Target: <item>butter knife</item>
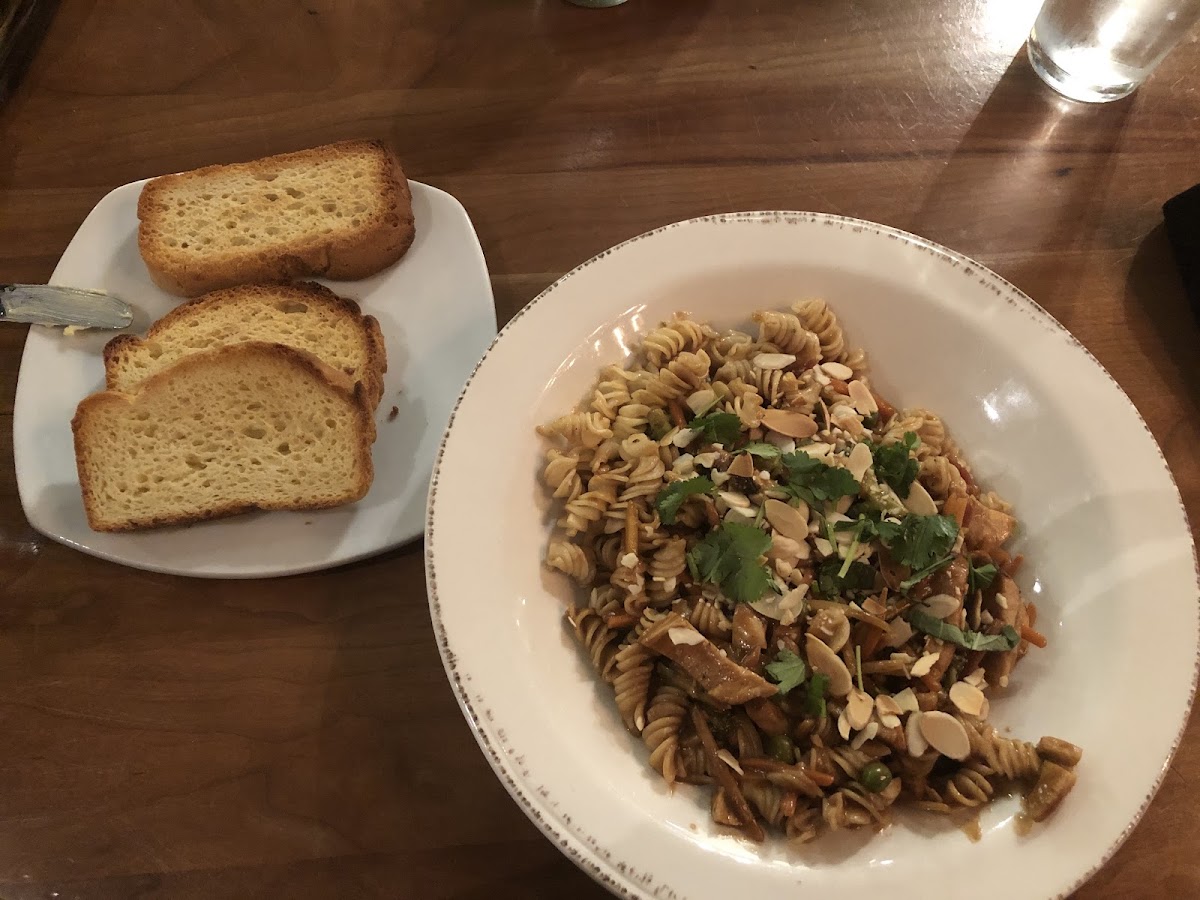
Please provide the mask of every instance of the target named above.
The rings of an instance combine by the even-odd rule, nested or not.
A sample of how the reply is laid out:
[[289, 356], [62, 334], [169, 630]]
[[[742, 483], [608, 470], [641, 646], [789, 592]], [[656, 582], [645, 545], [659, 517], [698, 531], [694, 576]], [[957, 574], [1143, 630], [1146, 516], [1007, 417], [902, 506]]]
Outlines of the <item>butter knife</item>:
[[47, 285], [15, 284], [0, 284], [0, 321], [81, 328], [121, 329], [129, 326], [133, 319], [132, 311], [128, 304], [105, 292]]

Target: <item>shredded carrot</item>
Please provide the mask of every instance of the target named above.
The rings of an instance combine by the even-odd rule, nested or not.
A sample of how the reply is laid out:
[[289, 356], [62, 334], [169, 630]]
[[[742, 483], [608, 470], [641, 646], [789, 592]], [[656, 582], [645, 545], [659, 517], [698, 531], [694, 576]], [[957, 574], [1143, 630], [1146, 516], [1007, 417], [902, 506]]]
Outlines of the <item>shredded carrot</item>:
[[830, 385], [835, 392], [845, 395], [849, 395], [849, 388], [847, 382], [834, 378], [830, 378]]
[[1020, 633], [1022, 639], [1040, 648], [1045, 648], [1047, 645], [1047, 641], [1044, 635], [1029, 626], [1021, 626]]
[[886, 425], [896, 414], [895, 408], [889, 403], [872, 390], [871, 394], [877, 405], [881, 422]]
[[815, 784], [819, 787], [828, 787], [832, 785], [834, 781], [834, 774], [828, 773], [807, 767], [805, 767], [805, 775]]
[[633, 616], [626, 613], [614, 613], [605, 619], [605, 625], [610, 629], [630, 627], [636, 623], [637, 619]]
[[967, 506], [966, 497], [962, 495], [955, 495], [948, 498], [944, 503], [943, 514], [952, 516], [961, 529], [964, 525], [965, 513]]
[[1018, 554], [1010, 559], [1001, 567], [1004, 574], [1011, 577], [1015, 574], [1022, 564], [1024, 559], [1023, 555]]
[[932, 672], [920, 677], [920, 682], [928, 691], [935, 692], [940, 691], [941, 687], [940, 679], [934, 676]]
[[677, 427], [682, 428], [686, 427], [687, 419], [682, 406], [678, 400], [672, 400], [668, 402], [668, 408], [673, 422]]
[[1035, 626], [1038, 618], [1038, 608], [1034, 602], [1026, 602], [1025, 606], [1025, 610], [1029, 626]]
[[878, 649], [886, 633], [871, 627], [865, 639], [862, 643], [862, 656], [864, 660], [871, 660]]

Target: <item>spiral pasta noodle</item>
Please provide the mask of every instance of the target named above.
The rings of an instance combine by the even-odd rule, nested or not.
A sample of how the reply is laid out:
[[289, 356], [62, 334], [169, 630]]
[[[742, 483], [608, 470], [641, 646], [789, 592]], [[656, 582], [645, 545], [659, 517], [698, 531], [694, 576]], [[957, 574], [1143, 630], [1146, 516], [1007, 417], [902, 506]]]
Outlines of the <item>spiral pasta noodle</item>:
[[585, 590], [566, 615], [582, 653], [611, 693], [617, 721], [643, 741], [651, 767], [670, 785], [685, 783], [710, 791], [713, 822], [760, 841], [770, 828], [798, 846], [835, 830], [884, 828], [901, 803], [944, 814], [981, 808], [1014, 787], [1032, 791], [1031, 815], [1040, 820], [1067, 796], [1082, 750], [1048, 735], [1037, 744], [1001, 736], [987, 720], [991, 684], [1006, 685], [1024, 654], [1049, 643], [1012, 576], [1020, 559], [1002, 548], [1017, 528], [1011, 505], [998, 494], [980, 487], [941, 418], [922, 406], [897, 411], [869, 387], [867, 354], [848, 345], [840, 323], [823, 299], [809, 299], [784, 312], [765, 310], [754, 315], [758, 335], [725, 332], [679, 315], [652, 330], [634, 352], [630, 368], [605, 367], [584, 405], [538, 429], [549, 444], [538, 477], [558, 508], [544, 563]]

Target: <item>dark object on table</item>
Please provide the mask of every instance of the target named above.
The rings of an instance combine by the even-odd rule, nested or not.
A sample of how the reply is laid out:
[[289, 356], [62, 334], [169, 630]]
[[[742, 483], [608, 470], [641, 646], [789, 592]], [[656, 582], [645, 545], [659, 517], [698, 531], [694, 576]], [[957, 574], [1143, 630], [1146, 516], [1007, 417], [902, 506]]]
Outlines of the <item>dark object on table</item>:
[[18, 81], [34, 54], [58, 4], [58, 0], [0, 0], [0, 102], [4, 101], [15, 88]]
[[1194, 315], [1200, 322], [1200, 185], [1196, 185], [1167, 201], [1163, 207], [1167, 235]]

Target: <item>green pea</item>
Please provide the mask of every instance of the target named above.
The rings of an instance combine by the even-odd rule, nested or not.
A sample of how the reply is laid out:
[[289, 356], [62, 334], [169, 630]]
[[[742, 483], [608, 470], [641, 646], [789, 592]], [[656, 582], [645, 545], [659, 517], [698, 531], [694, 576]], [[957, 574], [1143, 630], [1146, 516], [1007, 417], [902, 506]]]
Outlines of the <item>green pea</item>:
[[864, 766], [859, 775], [859, 781], [867, 790], [873, 793], [878, 793], [884, 790], [891, 783], [893, 776], [887, 766], [877, 760]]
[[788, 764], [794, 763], [795, 755], [795, 748], [792, 739], [785, 734], [770, 736], [767, 745], [767, 751], [771, 757], [781, 762]]
[[672, 429], [672, 424], [666, 413], [660, 409], [651, 409], [648, 415], [648, 430], [651, 436], [656, 440], [660, 440]]

